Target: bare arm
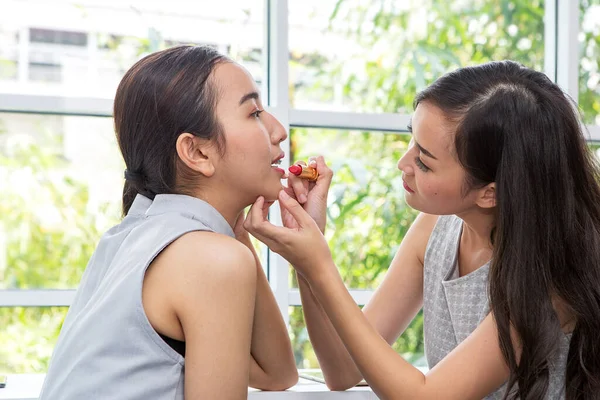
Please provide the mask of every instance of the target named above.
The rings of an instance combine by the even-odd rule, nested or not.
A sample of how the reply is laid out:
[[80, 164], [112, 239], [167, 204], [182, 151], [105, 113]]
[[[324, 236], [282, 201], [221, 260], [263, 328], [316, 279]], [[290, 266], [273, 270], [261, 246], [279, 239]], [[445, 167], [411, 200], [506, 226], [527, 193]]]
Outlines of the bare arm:
[[264, 390], [285, 390], [298, 382], [298, 373], [288, 333], [280, 311], [259, 260], [253, 248], [257, 266], [257, 289], [251, 347], [250, 386]]
[[[437, 216], [422, 214], [417, 217], [403, 240], [383, 282], [378, 288], [370, 301], [363, 310], [365, 317], [373, 326], [379, 335], [390, 345], [398, 338], [410, 323], [422, 305], [423, 293], [423, 261], [426, 245], [434, 225], [437, 220]], [[355, 385], [362, 379], [362, 375], [347, 351], [322, 307], [310, 289], [308, 282], [298, 273], [298, 279], [304, 314], [308, 332], [328, 387], [332, 390], [344, 390]]]
[[[381, 399], [480, 399], [497, 388], [508, 378], [509, 372], [499, 347], [497, 328], [492, 316], [488, 316], [477, 329], [426, 376], [395, 352], [365, 317], [348, 292], [332, 259], [330, 250], [316, 223], [297, 202], [281, 191], [279, 197], [280, 205], [292, 215], [296, 223], [292, 224], [284, 219], [284, 227], [274, 226], [258, 211], [263, 201], [260, 197], [250, 210], [245, 226], [253, 234], [291, 262], [310, 284], [311, 290], [322, 307], [359, 370]], [[301, 251], [308, 248], [310, 252]]]
[[298, 374], [288, 333], [284, 322], [258, 256], [243, 226], [243, 213], [234, 229], [237, 239], [247, 247], [248, 247], [253, 255], [257, 269], [257, 280], [256, 297], [252, 335], [250, 362], [250, 370], [249, 385], [262, 390], [285, 390], [298, 382]]
[[425, 376], [417, 369], [408, 363], [387, 344], [354, 303], [339, 276], [332, 273], [323, 276], [318, 282], [313, 282], [312, 288], [328, 315], [357, 366], [378, 396], [382, 399], [439, 399], [458, 400], [481, 399], [501, 385], [508, 377], [508, 368], [505, 363], [499, 347], [496, 326], [492, 316], [488, 316], [476, 330], [441, 362]]
[[[250, 350], [253, 318], [256, 292], [256, 265], [251, 253], [243, 246], [229, 238], [206, 232], [192, 232], [179, 239], [170, 248], [173, 279], [178, 290], [172, 301], [173, 307], [184, 331], [186, 346], [185, 385], [185, 398], [195, 398], [246, 399], [249, 373], [248, 355]], [[203, 251], [208, 248], [212, 251]]]

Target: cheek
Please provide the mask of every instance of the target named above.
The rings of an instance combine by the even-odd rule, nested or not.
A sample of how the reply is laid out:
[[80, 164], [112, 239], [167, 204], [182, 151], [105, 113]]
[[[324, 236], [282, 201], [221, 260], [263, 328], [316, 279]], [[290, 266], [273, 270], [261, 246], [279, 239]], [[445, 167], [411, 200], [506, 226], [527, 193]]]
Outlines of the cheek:
[[264, 138], [262, 134], [247, 130], [238, 132], [234, 135], [230, 135], [226, 139], [226, 152], [231, 162], [236, 163], [253, 162], [260, 158], [264, 158], [266, 153], [269, 151], [269, 143]]
[[438, 197], [441, 195], [443, 196], [446, 190], [443, 186], [443, 180], [438, 179], [430, 173], [420, 173], [420, 177], [416, 181], [417, 187], [420, 194], [426, 197]]
[[237, 137], [234, 138], [229, 138], [226, 143], [226, 153], [225, 157], [230, 164], [234, 164], [243, 163], [247, 161], [251, 154], [246, 145], [244, 145], [244, 141]]
[[428, 198], [432, 201], [456, 202], [462, 199], [460, 183], [450, 177], [438, 177], [434, 178], [430, 177], [419, 180], [418, 187], [419, 191], [424, 197]]
[[269, 134], [265, 127], [257, 121], [252, 121], [252, 123], [248, 124], [245, 131], [243, 132], [245, 140], [245, 143], [248, 149], [252, 149], [253, 152], [259, 152], [270, 151], [271, 142]]

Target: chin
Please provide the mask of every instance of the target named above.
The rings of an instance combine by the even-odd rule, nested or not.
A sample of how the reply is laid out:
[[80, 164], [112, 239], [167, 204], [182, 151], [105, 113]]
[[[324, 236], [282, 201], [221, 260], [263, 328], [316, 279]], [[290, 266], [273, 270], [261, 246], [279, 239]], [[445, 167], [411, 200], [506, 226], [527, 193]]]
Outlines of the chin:
[[428, 214], [433, 214], [438, 215], [437, 213], [433, 212], [432, 207], [428, 207], [427, 205], [419, 204], [419, 202], [415, 200], [412, 196], [406, 196], [405, 199], [406, 204], [414, 210]]
[[415, 210], [426, 214], [435, 215], [452, 215], [456, 214], [460, 212], [460, 210], [446, 204], [433, 204], [429, 203], [423, 204], [413, 200], [408, 197], [405, 200], [407, 205]]
[[282, 184], [280, 183], [279, 183], [275, 185], [270, 185], [264, 189], [264, 192], [260, 194], [265, 198], [266, 201], [276, 201], [278, 198], [279, 193], [283, 188]]
[[404, 196], [405, 203], [410, 207], [419, 211], [420, 211], [416, 205], [411, 196]]

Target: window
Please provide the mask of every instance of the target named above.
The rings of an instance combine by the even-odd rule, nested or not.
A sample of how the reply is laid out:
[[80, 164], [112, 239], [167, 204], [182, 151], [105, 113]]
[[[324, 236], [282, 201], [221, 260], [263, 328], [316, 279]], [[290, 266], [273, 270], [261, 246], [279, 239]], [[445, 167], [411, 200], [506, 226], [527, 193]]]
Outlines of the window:
[[18, 51], [17, 47], [18, 41], [18, 33], [14, 30], [4, 28], [0, 23], [0, 83], [4, 81], [11, 81], [17, 79], [17, 55]]
[[0, 371], [4, 373], [46, 373], [54, 345], [68, 309], [67, 307], [0, 307], [0, 325], [2, 329], [0, 333]]
[[177, 44], [211, 44], [235, 60], [242, 60], [249, 51], [259, 51], [258, 61], [247, 62], [247, 66], [259, 81], [263, 78], [261, 53], [264, 39], [264, 5], [262, 0], [241, 1], [237, 0], [220, 1], [208, 7], [201, 3], [178, 0], [158, 5], [141, 0], [132, 0], [107, 4], [90, 0], [74, 1], [6, 0], [0, 20], [0, 43], [8, 46], [0, 46], [0, 66], [7, 65], [7, 70], [1, 68], [0, 78], [10, 82], [16, 77], [19, 83], [2, 85], [1, 92], [112, 98], [122, 75], [131, 65], [145, 54]]
[[581, 9], [580, 14], [580, 18], [581, 24], [579, 37], [581, 49], [581, 57], [579, 67], [579, 105], [583, 113], [585, 122], [596, 125], [600, 125], [600, 0], [581, 0], [580, 5]]
[[[334, 259], [348, 287], [354, 289], [374, 289], [379, 285], [401, 241], [417, 213], [404, 202], [404, 190], [402, 184], [402, 175], [397, 166], [398, 161], [406, 150], [410, 139], [409, 134], [321, 129], [293, 128], [291, 132], [291, 158], [307, 160], [310, 155], [323, 154], [335, 173], [328, 198], [328, 222], [326, 233]], [[293, 287], [298, 287], [293, 275], [292, 280]]]
[[[290, 328], [289, 328], [293, 351], [296, 362], [298, 368], [305, 369], [312, 369], [319, 368], [318, 361], [308, 335], [301, 306], [289, 307], [290, 323]], [[427, 363], [424, 354], [423, 331], [423, 316], [421, 311], [393, 345], [393, 348], [409, 362], [418, 367], [427, 367]]]
[[29, 34], [31, 43], [36, 43], [59, 44], [64, 45], [79, 46], [83, 47], [87, 46], [88, 34], [84, 32], [78, 32], [58, 30], [34, 28], [30, 28]]
[[[149, 52], [179, 44], [209, 44], [244, 64], [258, 80], [265, 79], [263, 54], [265, 29], [265, 3], [261, 0], [225, 0], [208, 8], [182, 0], [157, 5], [138, 0], [107, 4], [91, 0], [70, 1], [8, 0], [0, 16], [0, 184], [3, 189], [0, 199], [0, 373], [41, 373], [45, 372], [67, 310], [86, 265], [102, 234], [120, 220], [124, 165], [116, 144], [111, 114], [112, 98], [123, 73], [138, 59]], [[266, 249], [258, 245], [258, 251], [266, 259]]]
[[[363, 306], [380, 283], [395, 252], [416, 213], [405, 205], [396, 163], [408, 145], [405, 128], [409, 120], [414, 94], [440, 75], [459, 66], [509, 58], [544, 71], [578, 100], [593, 141], [600, 141], [599, 16], [600, 0], [503, 2], [488, 0], [382, 0], [223, 0], [206, 7], [203, 3], [177, 0], [162, 3], [133, 0], [106, 3], [93, 0], [6, 0], [0, 18], [0, 184], [4, 189], [0, 203], [0, 372], [44, 372], [63, 320], [81, 274], [102, 233], [119, 220], [123, 165], [115, 143], [111, 117], [112, 99], [122, 74], [144, 54], [178, 44], [208, 44], [243, 64], [261, 84], [270, 110], [290, 129], [290, 137], [283, 145], [290, 162], [323, 152], [336, 172], [331, 191], [330, 217], [327, 235], [337, 265], [356, 302]], [[286, 261], [258, 246], [280, 309], [288, 323], [299, 367], [317, 366], [306, 332], [295, 277]], [[418, 365], [422, 356], [422, 320], [419, 315], [394, 347]], [[582, 50], [579, 58], [569, 53], [575, 48]]]
[[1, 272], [0, 289], [75, 289], [100, 236], [119, 220], [123, 165], [118, 153], [110, 118], [0, 113], [0, 185], [4, 188], [0, 208], [0, 221], [5, 249], [4, 266]]
[[[397, 166], [398, 161], [407, 149], [410, 137], [407, 133], [355, 131], [308, 128], [293, 128], [290, 133], [292, 158], [306, 160], [310, 155], [323, 154], [335, 173], [329, 195], [329, 216], [326, 234], [336, 264], [347, 287], [351, 289], [359, 302], [370, 294], [381, 282], [401, 241], [417, 213], [405, 204], [401, 176]], [[301, 306], [290, 307], [290, 331], [295, 356], [299, 368], [319, 368], [307, 333]], [[394, 345], [395, 349], [406, 356], [409, 361], [423, 364], [422, 314], [419, 314]], [[296, 276], [290, 266], [290, 283], [293, 288], [298, 288]]]
[[524, 2], [417, 0], [396, 1], [312, 0], [290, 2], [290, 99], [293, 107], [319, 110], [377, 112], [410, 112], [414, 95], [442, 74], [457, 67], [494, 60], [513, 59], [533, 68], [542, 69], [544, 62], [544, 0]]

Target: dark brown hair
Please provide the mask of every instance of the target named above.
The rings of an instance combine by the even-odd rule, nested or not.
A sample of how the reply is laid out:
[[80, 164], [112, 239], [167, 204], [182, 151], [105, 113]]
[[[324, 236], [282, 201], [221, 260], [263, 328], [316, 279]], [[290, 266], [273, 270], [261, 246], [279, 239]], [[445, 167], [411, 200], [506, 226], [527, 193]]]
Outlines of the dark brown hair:
[[[557, 298], [565, 303], [576, 320], [568, 355], [566, 377], [566, 400], [600, 399], [600, 223], [600, 189], [597, 164], [585, 141], [576, 107], [560, 88], [542, 73], [524, 67], [514, 62], [506, 61], [459, 69], [442, 77], [418, 95], [414, 103], [428, 102], [440, 108], [456, 126], [455, 145], [457, 158], [467, 172], [466, 187], [481, 187], [494, 181], [496, 185], [497, 213], [493, 255], [489, 276], [490, 307], [498, 327], [500, 347], [511, 372], [505, 398], [546, 399], [550, 376], [550, 367], [563, 335], [552, 301]], [[521, 359], [517, 359], [510, 332], [512, 327], [517, 332], [522, 346]]]
[[139, 61], [128, 70], [119, 84], [114, 101], [114, 117], [116, 136], [126, 167], [126, 178], [123, 191], [123, 214], [126, 215], [136, 195], [141, 194], [153, 200], [156, 194], [187, 193], [192, 185], [189, 172], [177, 156], [176, 141], [180, 134], [186, 132], [202, 138], [214, 140], [221, 151], [225, 148], [222, 130], [215, 114], [217, 93], [209, 78], [216, 65], [230, 60], [212, 48], [205, 46], [179, 46], [150, 54]]

